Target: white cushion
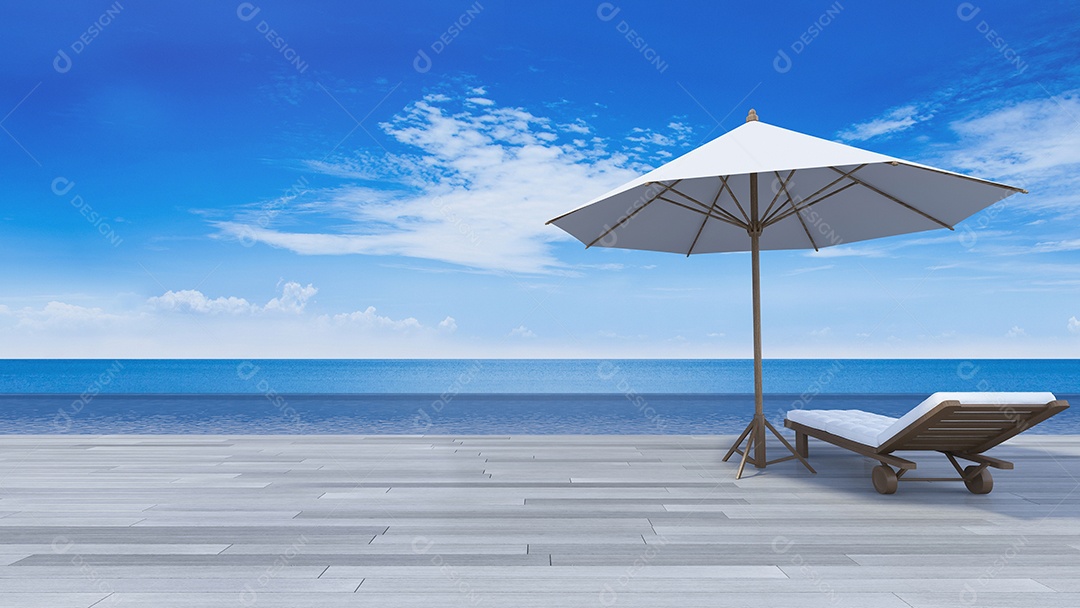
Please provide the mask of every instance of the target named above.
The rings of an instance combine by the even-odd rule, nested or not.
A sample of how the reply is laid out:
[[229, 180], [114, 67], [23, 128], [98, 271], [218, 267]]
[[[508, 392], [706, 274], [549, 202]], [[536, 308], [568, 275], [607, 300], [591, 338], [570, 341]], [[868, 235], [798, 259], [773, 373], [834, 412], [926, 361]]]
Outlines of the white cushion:
[[917, 406], [880, 433], [874, 446], [879, 446], [898, 434], [935, 407], [945, 401], [958, 401], [963, 404], [1045, 404], [1056, 399], [1052, 393], [1046, 392], [937, 392], [930, 396]]
[[896, 418], [866, 412], [859, 410], [792, 410], [786, 415], [789, 420], [845, 438], [868, 446], [877, 447], [877, 438], [880, 432], [896, 422]]
[[1050, 392], [939, 392], [932, 395], [899, 419], [857, 410], [792, 410], [786, 415], [789, 420], [876, 448], [904, 430], [921, 417], [944, 401], [956, 401], [969, 404], [1045, 404], [1057, 398]]

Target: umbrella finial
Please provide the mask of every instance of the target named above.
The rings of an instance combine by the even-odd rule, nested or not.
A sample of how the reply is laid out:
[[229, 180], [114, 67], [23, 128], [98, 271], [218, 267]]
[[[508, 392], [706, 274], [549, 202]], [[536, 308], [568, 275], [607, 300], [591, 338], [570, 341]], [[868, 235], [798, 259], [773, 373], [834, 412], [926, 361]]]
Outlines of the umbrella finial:
[[758, 117], [755, 110], [751, 108], [746, 118], [746, 122], [757, 121], [758, 121]]

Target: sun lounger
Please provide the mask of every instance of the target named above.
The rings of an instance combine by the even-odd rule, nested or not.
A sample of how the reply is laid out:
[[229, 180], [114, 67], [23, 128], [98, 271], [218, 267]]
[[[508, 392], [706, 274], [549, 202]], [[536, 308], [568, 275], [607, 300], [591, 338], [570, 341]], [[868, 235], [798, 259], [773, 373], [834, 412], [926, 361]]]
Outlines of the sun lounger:
[[[804, 458], [808, 456], [808, 437], [814, 437], [881, 462], [872, 472], [873, 485], [880, 494], [895, 493], [899, 480], [945, 481], [962, 480], [971, 493], [986, 494], [992, 490], [993, 480], [987, 468], [1012, 469], [1013, 463], [983, 455], [985, 451], [1068, 408], [1068, 403], [1049, 393], [938, 392], [899, 419], [857, 410], [795, 410], [788, 412], [784, 425], [796, 432], [796, 449]], [[898, 451], [935, 451], [943, 453], [959, 474], [960, 478], [905, 478], [905, 473], [916, 468], [916, 462], [893, 455]], [[957, 459], [977, 463], [962, 468]]]

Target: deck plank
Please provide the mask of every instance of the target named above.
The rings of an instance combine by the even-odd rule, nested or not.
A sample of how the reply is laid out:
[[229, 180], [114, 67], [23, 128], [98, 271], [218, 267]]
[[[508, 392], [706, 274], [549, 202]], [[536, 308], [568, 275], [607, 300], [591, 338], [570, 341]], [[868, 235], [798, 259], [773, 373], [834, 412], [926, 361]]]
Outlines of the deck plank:
[[[475, 606], [597, 606], [616, 598], [618, 606], [874, 606], [906, 608], [961, 605], [976, 596], [979, 606], [1077, 606], [1080, 591], [1080, 436], [1021, 436], [993, 452], [1018, 464], [1015, 471], [995, 471], [995, 492], [973, 497], [958, 483], [903, 483], [895, 496], [878, 496], [869, 484], [870, 461], [834, 447], [811, 443], [816, 476], [789, 462], [734, 480], [735, 464], [720, 462], [731, 437], [683, 436], [127, 436], [4, 436], [0, 442], [0, 606], [237, 606], [257, 597], [258, 606]], [[921, 474], [948, 473], [948, 463], [919, 457]]]

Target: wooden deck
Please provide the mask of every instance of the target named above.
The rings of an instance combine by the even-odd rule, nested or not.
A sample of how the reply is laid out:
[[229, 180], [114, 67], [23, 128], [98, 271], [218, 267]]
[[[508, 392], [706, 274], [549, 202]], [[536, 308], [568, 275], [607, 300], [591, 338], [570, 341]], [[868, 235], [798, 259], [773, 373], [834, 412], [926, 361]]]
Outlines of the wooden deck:
[[[871, 461], [812, 440], [810, 446], [816, 477], [790, 461], [734, 481], [735, 462], [719, 462], [732, 437], [628, 436], [403, 437], [395, 436], [0, 436], [0, 605], [15, 607], [273, 607], [402, 606], [841, 607], [1037, 606], [1041, 608], [1080, 607], [1080, 436], [1026, 436], [991, 452], [1016, 462], [1016, 471], [996, 471], [992, 495], [971, 496], [960, 483], [902, 483], [896, 496], [880, 496], [870, 486]], [[923, 456], [917, 474], [948, 473], [946, 459]]]

